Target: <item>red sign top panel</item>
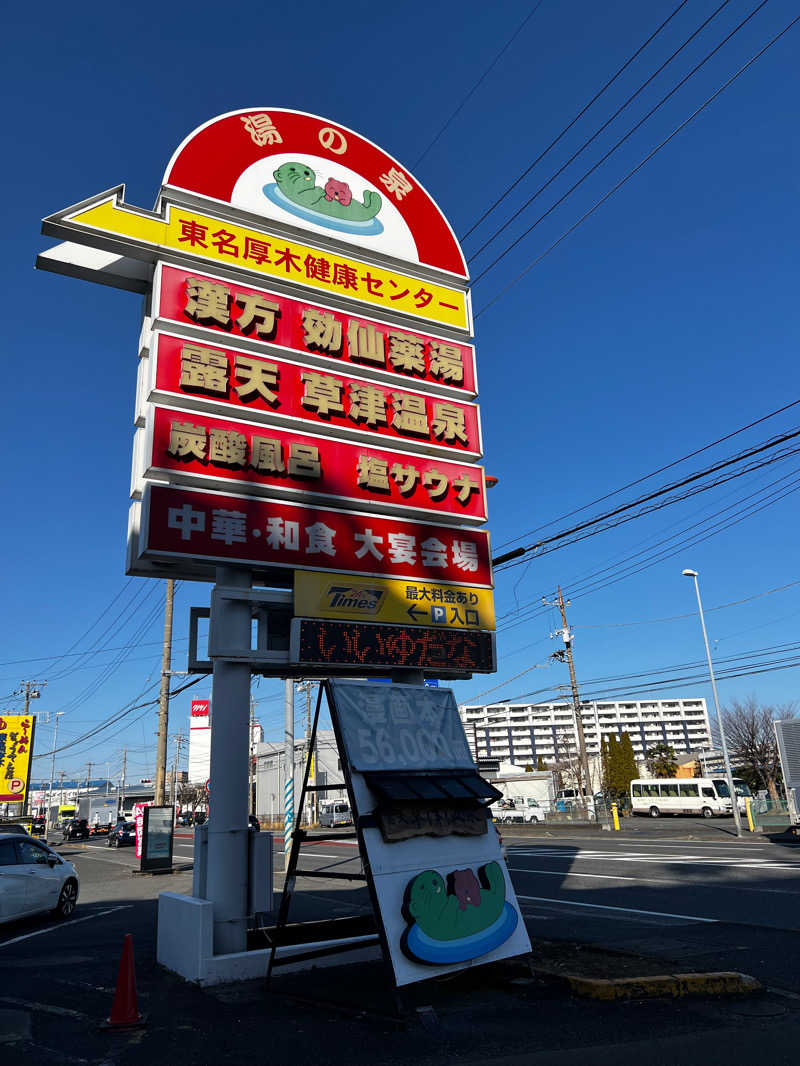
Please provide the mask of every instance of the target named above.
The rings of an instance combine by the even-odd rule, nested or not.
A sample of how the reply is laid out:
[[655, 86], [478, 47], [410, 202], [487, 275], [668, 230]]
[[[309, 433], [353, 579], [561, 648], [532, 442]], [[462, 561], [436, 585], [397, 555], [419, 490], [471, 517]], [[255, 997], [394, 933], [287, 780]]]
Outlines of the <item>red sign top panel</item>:
[[166, 169], [163, 183], [227, 203], [258, 214], [404, 260], [427, 265], [467, 278], [466, 261], [448, 221], [432, 198], [404, 166], [373, 143], [345, 127], [311, 114], [273, 108], [236, 111], [217, 117], [192, 132], [179, 147]]
[[428, 382], [460, 390], [473, 397], [477, 391], [473, 346], [393, 327], [387, 324], [340, 312], [208, 275], [162, 264], [155, 280], [157, 294], [154, 314], [160, 318], [179, 323], [193, 323], [221, 334], [269, 343], [296, 352], [330, 358], [333, 362], [349, 364], [354, 373], [378, 371], [409, 380], [412, 385]]
[[148, 488], [142, 517], [141, 550], [145, 556], [184, 556], [190, 559], [218, 560], [256, 567], [273, 566], [436, 581], [452, 584], [492, 587], [488, 533], [479, 530], [451, 528], [376, 515], [342, 511], [278, 501], [153, 485]]
[[486, 506], [482, 470], [476, 466], [310, 435], [156, 406], [151, 413], [152, 432], [151, 469], [180, 473], [185, 478], [209, 478], [238, 483], [242, 488], [304, 496], [312, 492], [328, 498], [330, 503], [347, 500], [368, 508], [374, 503], [441, 513], [461, 520], [486, 521]]
[[210, 701], [206, 699], [204, 700], [191, 700], [191, 717], [207, 717], [209, 714]]
[[308, 432], [327, 429], [358, 433], [403, 447], [407, 444], [445, 449], [455, 457], [480, 458], [481, 446], [477, 406], [388, 386], [279, 359], [264, 359], [242, 351], [203, 344], [159, 332], [156, 336], [157, 361], [154, 387], [161, 392], [235, 409], [237, 416], [264, 416], [268, 422], [296, 425]]

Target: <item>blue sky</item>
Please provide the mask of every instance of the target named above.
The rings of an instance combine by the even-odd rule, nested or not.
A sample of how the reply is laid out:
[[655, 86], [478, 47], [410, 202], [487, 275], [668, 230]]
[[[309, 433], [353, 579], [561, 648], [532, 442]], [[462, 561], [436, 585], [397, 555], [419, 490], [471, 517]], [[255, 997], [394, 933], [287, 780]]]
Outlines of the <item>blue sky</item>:
[[[373, 139], [415, 171], [462, 235], [676, 6], [672, 3], [544, 1], [431, 147], [439, 132], [535, 5], [430, 3], [415, 13], [372, 5], [244, 5], [231, 12], [200, 0], [191, 7], [141, 5], [119, 12], [94, 4], [67, 18], [61, 5], [15, 6], [6, 16], [6, 187], [3, 271], [7, 370], [4, 411], [5, 519], [0, 530], [5, 574], [0, 707], [19, 706], [11, 696], [23, 678], [48, 679], [40, 710], [64, 710], [58, 744], [71, 741], [114, 712], [157, 695], [162, 589], [159, 583], [124, 579], [124, 557], [140, 298], [32, 270], [36, 253], [52, 243], [38, 232], [41, 217], [124, 181], [131, 204], [152, 206], [166, 161], [191, 128], [238, 107], [288, 107], [324, 115]], [[553, 520], [795, 399], [798, 322], [796, 289], [798, 40], [796, 27], [582, 225], [475, 321], [487, 470], [501, 479], [490, 497], [490, 528], [496, 546]], [[560, 581], [570, 596], [577, 672], [587, 695], [609, 689], [596, 679], [675, 667], [703, 656], [697, 617], [628, 626], [692, 613], [694, 596], [680, 569], [698, 568], [707, 607], [743, 600], [797, 580], [797, 499], [794, 493], [702, 543], [615, 583], [580, 596], [580, 580], [725, 507], [785, 476], [799, 465], [790, 458], [719, 489], [498, 575], [498, 613], [551, 596]], [[474, 288], [478, 312], [796, 14], [791, 0], [770, 0], [685, 86]], [[465, 244], [468, 257], [713, 12], [714, 1], [690, 0], [636, 61]], [[470, 260], [473, 277], [562, 194], [756, 6], [734, 0], [484, 254]], [[456, 686], [457, 698], [512, 697], [536, 690], [551, 699], [568, 680], [565, 667], [548, 663], [553, 611], [533, 612], [498, 634], [499, 672]], [[800, 584], [708, 615], [717, 656], [734, 656], [791, 642], [800, 616]], [[56, 770], [82, 774], [89, 760], [116, 773], [123, 744], [130, 748], [132, 777], [152, 769], [156, 709], [143, 708], [57, 758]], [[650, 487], [796, 426], [796, 408], [645, 484]], [[795, 698], [797, 671], [784, 670], [722, 682], [722, 700], [750, 693], [777, 703]], [[208, 587], [183, 584], [177, 596], [174, 670], [184, 669], [189, 605], [207, 602]], [[280, 682], [264, 681], [253, 688], [267, 736], [279, 735]], [[174, 701], [170, 733], [188, 728], [188, 692]], [[676, 692], [707, 694], [707, 685], [689, 682]], [[49, 727], [41, 727], [39, 751], [49, 750]]]

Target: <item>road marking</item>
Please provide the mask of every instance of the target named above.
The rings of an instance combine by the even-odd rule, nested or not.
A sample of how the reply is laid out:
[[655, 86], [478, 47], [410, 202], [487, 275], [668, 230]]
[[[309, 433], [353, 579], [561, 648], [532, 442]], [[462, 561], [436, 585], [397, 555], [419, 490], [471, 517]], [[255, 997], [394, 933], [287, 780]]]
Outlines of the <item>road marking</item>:
[[131, 909], [132, 905], [121, 905], [99, 912], [93, 913], [77, 919], [70, 920], [62, 924], [50, 926], [43, 929], [37, 930], [0, 943], [0, 948], [6, 947], [24, 940], [58, 930], [62, 930], [92, 919], [101, 917], [123, 909]]
[[586, 861], [619, 862], [619, 863], [636, 862], [653, 865], [689, 865], [719, 867], [730, 869], [749, 869], [791, 871], [800, 871], [800, 863], [780, 861], [768, 858], [748, 858], [742, 855], [707, 858], [701, 855], [688, 854], [675, 856], [669, 855], [641, 855], [634, 852], [616, 853], [597, 851], [581, 850], [571, 853], [553, 849], [515, 849], [514, 856], [539, 858], [546, 857], [560, 859], [567, 862]]
[[88, 1016], [81, 1012], [66, 1008], [54, 1006], [12, 997], [0, 996], [0, 1003], [16, 1006], [60, 1016], [83, 1019]]
[[645, 879], [638, 877], [619, 875], [606, 875], [586, 873], [578, 873], [571, 871], [559, 871], [512, 867], [508, 867], [509, 872], [527, 873], [562, 877], [564, 879], [575, 877], [595, 879], [606, 879], [631, 881], [648, 884], [655, 883], [675, 885], [679, 879], [654, 879], [649, 877]]
[[618, 907], [606, 905], [584, 903], [543, 897], [523, 895], [518, 894], [517, 898], [521, 900], [552, 903], [561, 906], [569, 906], [581, 908], [609, 910], [617, 912], [637, 914], [658, 917], [665, 917], [710, 924], [719, 924], [719, 919], [645, 910], [628, 907]]

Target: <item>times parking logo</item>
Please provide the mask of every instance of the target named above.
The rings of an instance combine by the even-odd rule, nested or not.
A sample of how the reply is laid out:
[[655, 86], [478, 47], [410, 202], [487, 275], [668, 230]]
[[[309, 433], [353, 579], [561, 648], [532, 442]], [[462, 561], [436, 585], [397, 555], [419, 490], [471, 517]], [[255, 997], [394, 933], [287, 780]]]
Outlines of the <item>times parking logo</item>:
[[330, 585], [324, 593], [325, 606], [329, 609], [335, 610], [352, 611], [373, 616], [377, 615], [386, 596], [385, 589], [366, 586], [344, 585]]

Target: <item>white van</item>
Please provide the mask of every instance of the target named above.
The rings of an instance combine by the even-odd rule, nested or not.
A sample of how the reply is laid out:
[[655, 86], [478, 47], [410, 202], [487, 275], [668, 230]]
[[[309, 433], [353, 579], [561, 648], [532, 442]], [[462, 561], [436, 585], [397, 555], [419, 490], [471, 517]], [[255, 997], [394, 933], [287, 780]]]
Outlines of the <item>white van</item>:
[[[641, 779], [632, 781], [630, 786], [632, 813], [636, 815], [648, 815], [654, 818], [668, 814], [701, 815], [706, 818], [733, 815], [731, 798], [726, 780], [719, 777], [705, 778], [658, 779]], [[739, 810], [744, 814], [746, 807], [745, 798], [750, 795], [750, 790], [743, 780], [734, 778], [734, 784]]]
[[328, 827], [330, 828], [338, 826], [349, 825], [353, 823], [352, 812], [348, 802], [344, 800], [340, 800], [326, 804], [320, 809], [319, 822], [321, 827]]

